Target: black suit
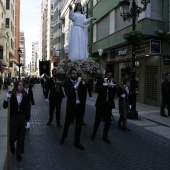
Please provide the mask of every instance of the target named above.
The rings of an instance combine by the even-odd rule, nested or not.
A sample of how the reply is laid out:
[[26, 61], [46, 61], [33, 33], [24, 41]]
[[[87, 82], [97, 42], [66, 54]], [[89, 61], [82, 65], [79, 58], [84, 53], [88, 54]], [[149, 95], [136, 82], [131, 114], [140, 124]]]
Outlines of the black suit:
[[[14, 149], [14, 142], [17, 141], [17, 149], [16, 154], [19, 155], [24, 153], [24, 148], [25, 130], [25, 114], [27, 113], [28, 103], [28, 96], [25, 94], [22, 99], [20, 106], [18, 104], [17, 99], [15, 95], [11, 95], [10, 104], [10, 148], [13, 149]], [[4, 110], [5, 109], [8, 107], [8, 102], [6, 101], [4, 101], [3, 106]]]
[[42, 78], [41, 81], [41, 85], [43, 89], [43, 93], [45, 96], [45, 91], [47, 83], [48, 78], [47, 80], [47, 78]]
[[[45, 98], [49, 98], [49, 113], [50, 119], [49, 117], [49, 122], [52, 122], [53, 120], [53, 114], [55, 107], [56, 109], [56, 123], [59, 124], [60, 124], [60, 110], [61, 108], [62, 100], [64, 97], [63, 88], [62, 90], [62, 85], [60, 85], [57, 83], [55, 84], [54, 78], [50, 78], [50, 80], [49, 78], [46, 85]], [[56, 85], [58, 88], [57, 92], [56, 90]]]
[[66, 115], [65, 121], [63, 134], [62, 137], [63, 138], [65, 139], [67, 136], [68, 130], [71, 123], [74, 119], [74, 118], [76, 119], [75, 136], [75, 143], [79, 143], [80, 142], [80, 138], [82, 126], [83, 121], [84, 107], [84, 102], [86, 98], [87, 90], [82, 83], [81, 81], [78, 88], [78, 97], [80, 101], [80, 103], [78, 104], [76, 104], [76, 90], [74, 87], [73, 83], [69, 78], [64, 84], [65, 93], [67, 97]]
[[168, 110], [168, 114], [170, 117], [170, 81], [166, 78], [162, 81], [161, 85], [162, 99], [161, 104], [161, 108], [160, 112], [161, 110], [161, 115], [164, 115], [165, 113], [164, 109], [166, 105]]
[[104, 80], [105, 79], [100, 79], [97, 81], [96, 88], [98, 95], [95, 106], [96, 106], [96, 113], [94, 127], [93, 135], [97, 135], [96, 134], [97, 131], [102, 118], [102, 116], [105, 123], [103, 133], [103, 139], [106, 139], [108, 136], [108, 132], [110, 128], [111, 116], [112, 112], [112, 108], [115, 108], [114, 95], [116, 94], [117, 90], [117, 88], [115, 87], [107, 87], [103, 86]]
[[32, 87], [29, 87], [28, 94], [27, 93], [28, 97], [28, 111], [26, 115], [26, 122], [29, 122], [30, 121], [31, 111], [31, 105], [35, 105], [33, 94]]

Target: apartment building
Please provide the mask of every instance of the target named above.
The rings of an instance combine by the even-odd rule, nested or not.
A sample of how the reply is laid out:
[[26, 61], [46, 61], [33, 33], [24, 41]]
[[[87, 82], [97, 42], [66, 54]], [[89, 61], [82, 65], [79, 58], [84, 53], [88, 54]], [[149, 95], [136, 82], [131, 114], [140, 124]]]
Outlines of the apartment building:
[[40, 21], [40, 33], [39, 48], [39, 52], [40, 60], [44, 60], [43, 61], [47, 60], [47, 14], [48, 0], [42, 0], [41, 2], [41, 6]]
[[8, 31], [7, 33], [5, 26], [6, 28], [6, 12], [5, 3], [4, 3], [5, 1], [0, 0], [0, 19], [1, 17], [0, 22], [0, 76], [4, 77], [3, 78], [8, 76], [9, 72], [8, 68], [9, 54], [8, 56], [9, 50], [9, 38]]
[[19, 45], [20, 49], [22, 52], [20, 59], [20, 63], [22, 63], [21, 75], [24, 76], [26, 71], [25, 69], [26, 67], [25, 63], [26, 65], [26, 53], [25, 42], [25, 38], [24, 31], [22, 31], [20, 32]]
[[39, 61], [39, 54], [38, 56], [39, 49], [39, 45], [38, 41], [34, 42], [32, 44], [32, 50], [31, 65], [31, 74], [34, 75], [40, 75], [38, 74], [39, 72], [38, 67], [39, 69], [38, 65]]
[[[160, 94], [161, 88], [160, 84], [164, 73], [170, 70], [168, 60], [170, 51], [169, 50], [169, 34], [167, 34], [169, 31], [169, 10], [170, 4], [169, 0], [151, 0], [147, 7], [146, 11], [141, 13], [137, 19], [136, 26], [136, 30], [143, 32], [144, 38], [141, 43], [137, 43], [135, 51], [136, 55], [135, 62], [136, 60], [136, 77], [137, 85], [136, 89], [137, 93], [137, 98], [138, 102], [156, 106], [160, 105], [161, 96]], [[121, 84], [124, 78], [130, 78], [131, 74], [132, 56], [132, 46], [125, 41], [123, 37], [124, 33], [132, 31], [132, 21], [128, 22], [129, 21], [124, 22], [122, 17], [120, 15], [119, 0], [110, 0], [106, 1], [102, 0], [98, 1], [94, 0], [93, 3], [93, 15], [98, 19], [93, 24], [93, 41], [92, 52], [94, 57], [98, 57], [98, 59], [105, 69], [109, 68], [113, 71], [115, 79], [117, 83]], [[98, 51], [100, 49], [104, 50], [102, 56], [99, 56]], [[140, 0], [135, 0], [138, 6], [142, 7]]]

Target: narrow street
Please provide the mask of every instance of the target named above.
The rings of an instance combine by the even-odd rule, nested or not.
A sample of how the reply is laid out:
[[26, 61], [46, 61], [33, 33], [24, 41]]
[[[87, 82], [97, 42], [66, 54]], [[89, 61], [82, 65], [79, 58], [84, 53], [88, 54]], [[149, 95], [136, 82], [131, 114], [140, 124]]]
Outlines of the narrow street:
[[[33, 88], [36, 105], [34, 110], [32, 111], [31, 122], [31, 129], [26, 131], [25, 146], [25, 151], [22, 162], [17, 162], [15, 156], [11, 156], [11, 170], [54, 170], [58, 169], [63, 170], [134, 170], [152, 170], [169, 169], [170, 165], [169, 156], [170, 158], [170, 144], [169, 139], [156, 134], [134, 124], [128, 122], [128, 126], [131, 130], [131, 132], [126, 132], [119, 130], [116, 123], [112, 122], [109, 137], [112, 142], [110, 145], [103, 142], [102, 137], [103, 124], [102, 122], [94, 143], [90, 139], [93, 127], [95, 112], [95, 107], [87, 103], [85, 119], [86, 126], [83, 126], [81, 141], [82, 145], [86, 148], [83, 151], [78, 149], [73, 146], [74, 138], [74, 125], [70, 126], [68, 137], [63, 145], [59, 144], [63, 129], [56, 126], [55, 120], [50, 127], [46, 125], [48, 118], [48, 103], [45, 102], [40, 85], [35, 85]], [[62, 104], [62, 125], [64, 125], [65, 114], [66, 96]]]

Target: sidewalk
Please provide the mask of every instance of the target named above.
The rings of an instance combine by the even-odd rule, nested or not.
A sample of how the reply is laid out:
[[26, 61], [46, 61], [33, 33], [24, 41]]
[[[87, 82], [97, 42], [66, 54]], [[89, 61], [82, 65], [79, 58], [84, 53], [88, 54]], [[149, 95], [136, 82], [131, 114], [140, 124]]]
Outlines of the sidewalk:
[[[160, 108], [158, 107], [156, 107], [144, 104], [138, 103], [137, 102], [136, 109], [137, 110], [139, 119], [143, 118], [148, 120], [165, 126], [170, 127], [170, 118], [162, 117], [160, 115]], [[97, 93], [93, 93], [92, 101], [91, 99], [90, 101], [88, 97], [87, 100], [88, 98], [87, 103], [88, 104], [89, 104], [93, 106], [95, 105], [95, 102], [97, 97]], [[117, 113], [118, 111], [118, 99], [115, 99], [115, 104], [116, 108], [113, 110], [113, 114]]]

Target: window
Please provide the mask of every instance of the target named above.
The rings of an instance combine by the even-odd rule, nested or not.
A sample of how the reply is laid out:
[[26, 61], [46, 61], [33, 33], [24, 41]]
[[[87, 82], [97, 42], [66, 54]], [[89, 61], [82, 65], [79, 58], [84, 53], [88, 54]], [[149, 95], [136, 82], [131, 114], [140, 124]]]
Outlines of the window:
[[6, 28], [9, 28], [10, 21], [9, 18], [6, 18]]
[[10, 8], [10, 0], [6, 0], [6, 9], [9, 10]]

